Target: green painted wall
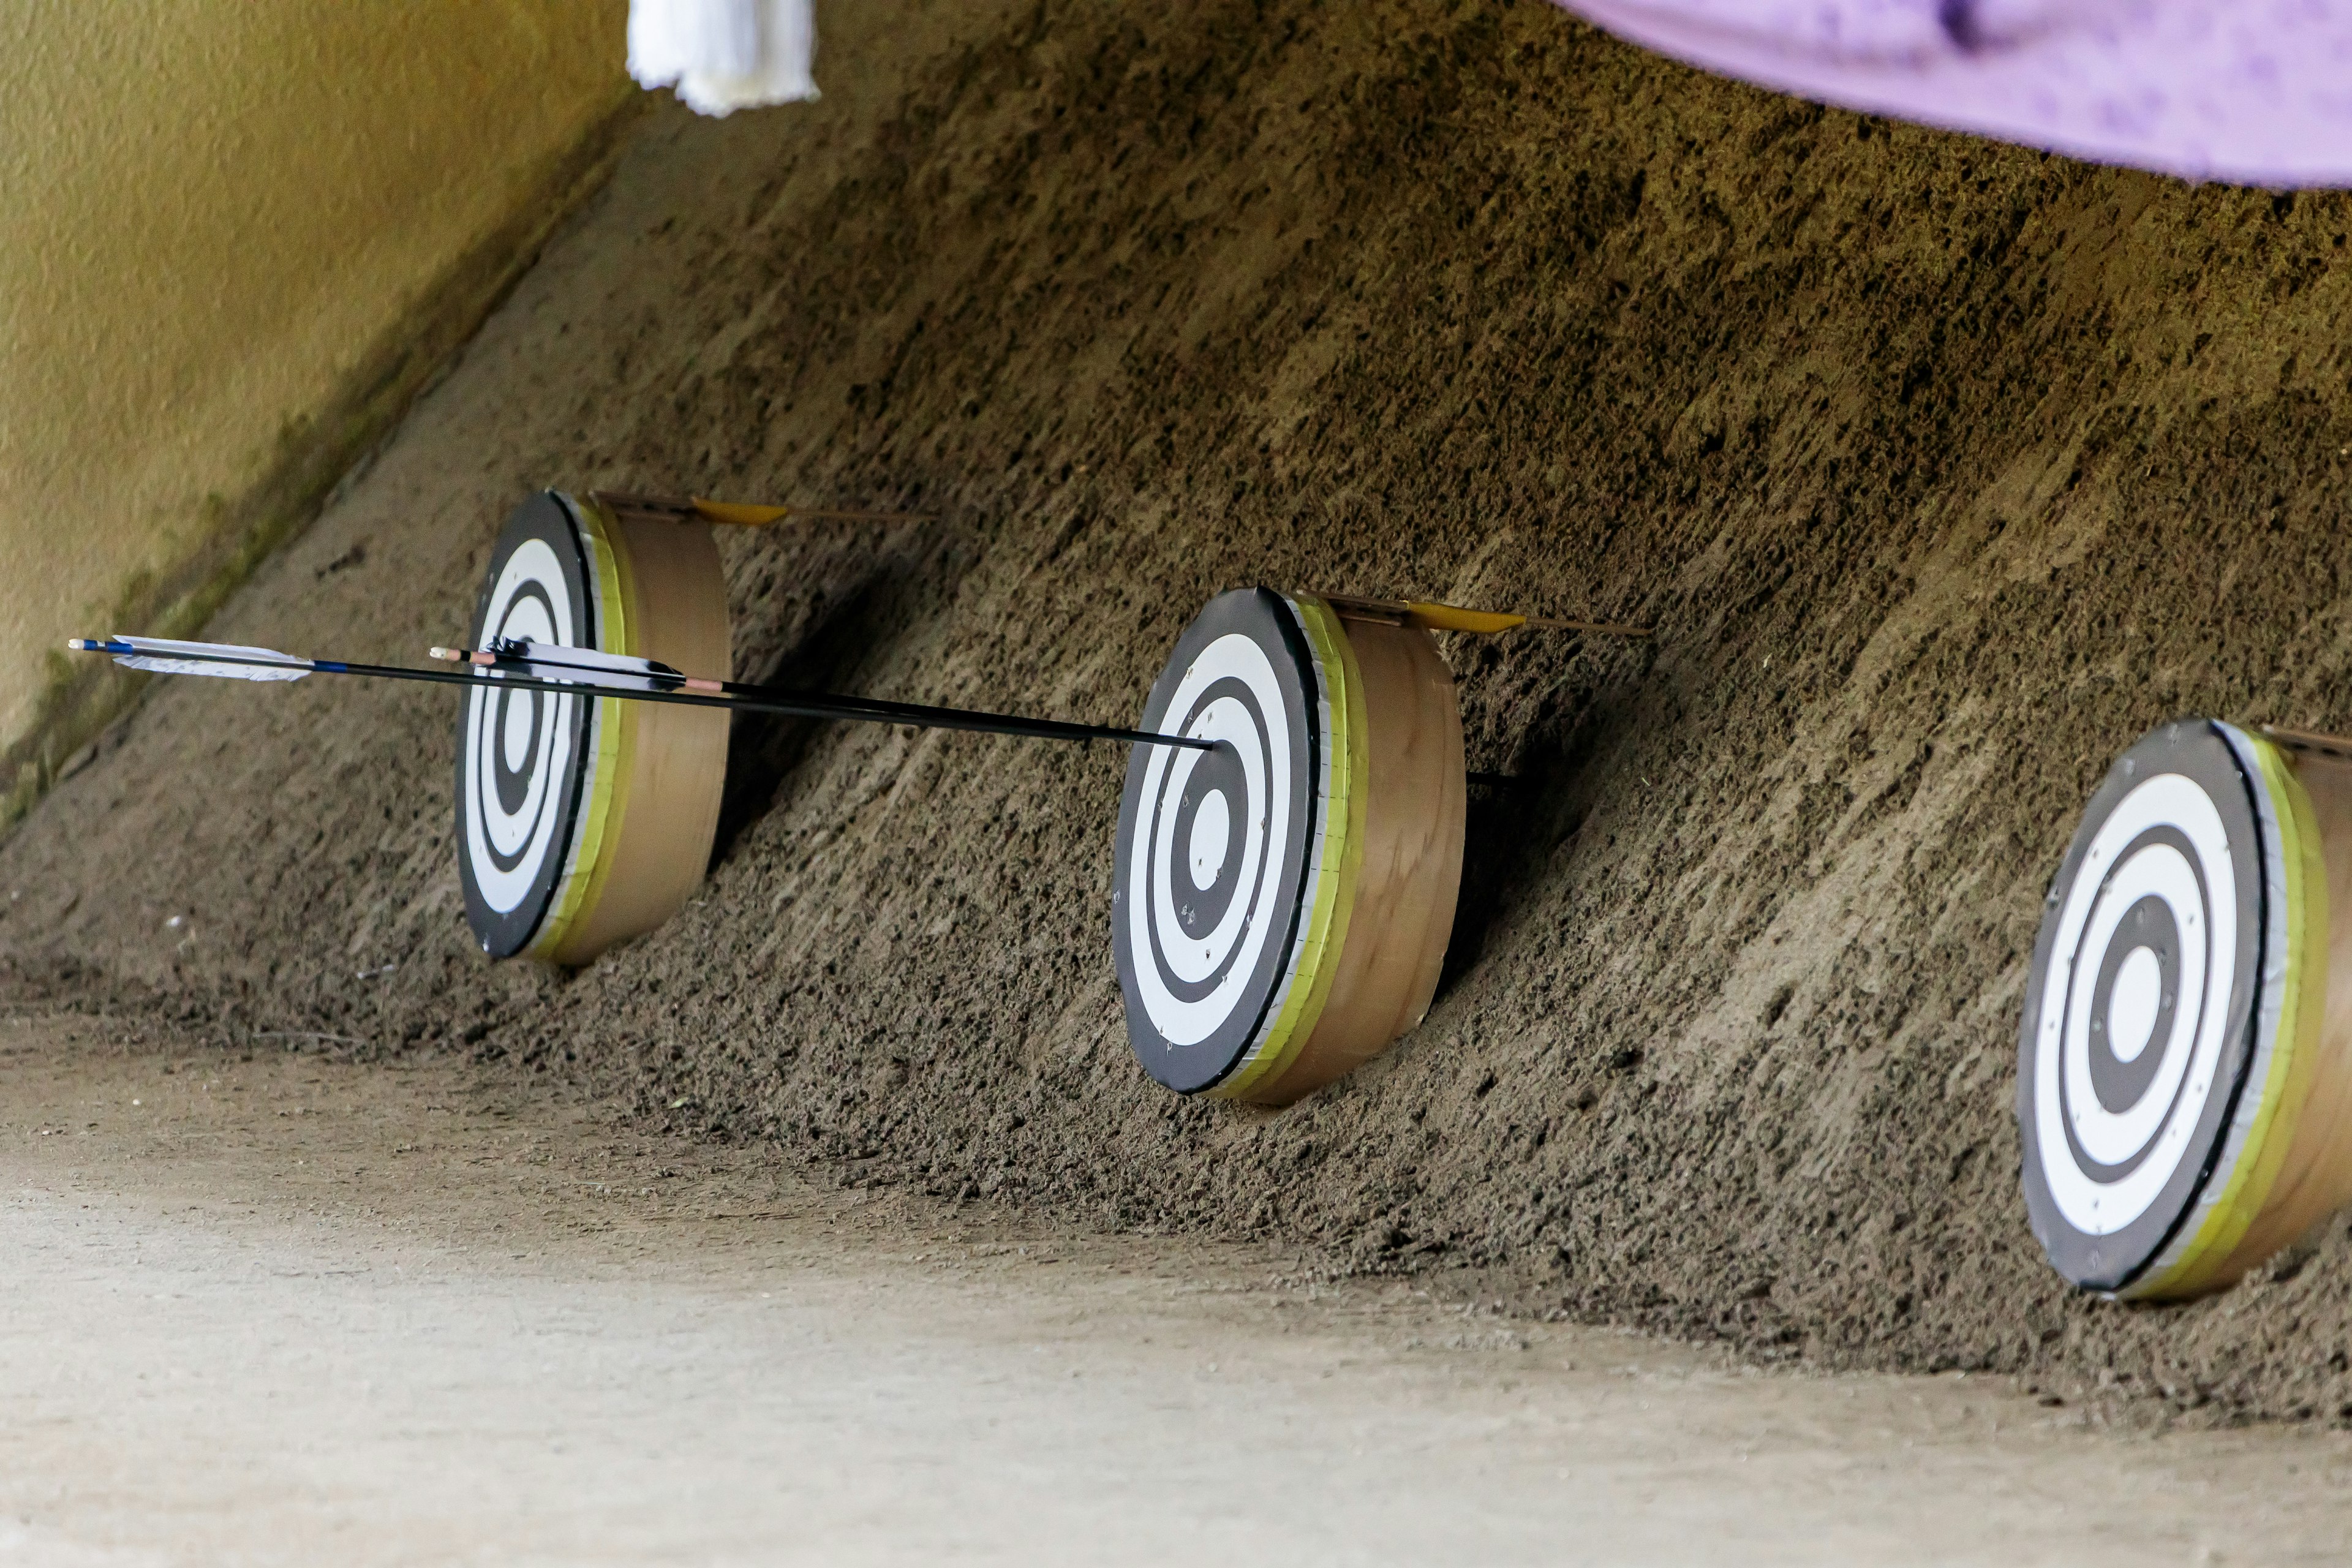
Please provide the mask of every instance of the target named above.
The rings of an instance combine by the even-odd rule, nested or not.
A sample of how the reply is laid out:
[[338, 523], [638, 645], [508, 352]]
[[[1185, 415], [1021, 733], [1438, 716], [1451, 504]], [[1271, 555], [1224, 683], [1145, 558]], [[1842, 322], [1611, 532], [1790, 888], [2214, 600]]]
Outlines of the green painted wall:
[[402, 345], [446, 331], [450, 293], [489, 287], [507, 247], [536, 240], [539, 213], [579, 185], [580, 151], [625, 101], [625, 0], [387, 0], [362, 5], [321, 5], [303, 0], [189, 0], [93, 5], [81, 0], [16, 0], [0, 67], [0, 746], [22, 754], [37, 726], [58, 728], [64, 707], [49, 650], [71, 632], [111, 630], [117, 614], [200, 613], [207, 577], [235, 567], [219, 537], [232, 527], [270, 532], [256, 497], [276, 481], [278, 509], [303, 500], [288, 470], [333, 462], [366, 421], [374, 387], [427, 373]]

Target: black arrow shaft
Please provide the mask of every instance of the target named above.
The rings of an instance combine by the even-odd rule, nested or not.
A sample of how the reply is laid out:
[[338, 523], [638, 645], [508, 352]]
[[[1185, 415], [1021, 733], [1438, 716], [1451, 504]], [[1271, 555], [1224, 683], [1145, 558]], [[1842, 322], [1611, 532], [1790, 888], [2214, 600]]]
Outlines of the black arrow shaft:
[[[726, 682], [720, 694], [609, 689], [589, 682], [548, 679], [521, 674], [428, 669], [320, 659], [310, 661], [314, 671], [480, 689], [494, 682], [512, 689], [848, 721], [862, 721], [1070, 742], [1105, 741], [1211, 751], [1216, 742], [1190, 737], [821, 692], [799, 692]], [[146, 656], [249, 668], [286, 668], [278, 661], [175, 649]]]

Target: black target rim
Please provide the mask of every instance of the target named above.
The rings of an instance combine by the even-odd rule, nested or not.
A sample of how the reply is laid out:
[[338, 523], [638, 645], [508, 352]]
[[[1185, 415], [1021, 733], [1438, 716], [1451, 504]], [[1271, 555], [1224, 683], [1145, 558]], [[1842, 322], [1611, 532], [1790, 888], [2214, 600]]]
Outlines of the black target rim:
[[[457, 854], [467, 921], [484, 952], [496, 959], [524, 952], [538, 932], [563, 879], [593, 758], [590, 754], [593, 702], [550, 693], [504, 690], [469, 693], [457, 719], [456, 798]], [[530, 768], [545, 764], [539, 753], [542, 726], [531, 724], [532, 743], [523, 771], [508, 769], [501, 742], [508, 705], [527, 700], [535, 713], [547, 702], [568, 704], [569, 764], [550, 781], [541, 810], [552, 816], [543, 849], [520, 900], [501, 911], [482, 889], [467, 822], [468, 796], [478, 759], [468, 748], [468, 733], [478, 704], [484, 710], [479, 732], [491, 753], [495, 789], [505, 798]], [[510, 559], [531, 541], [546, 544], [556, 563], [572, 608], [564, 640], [572, 646], [597, 647], [594, 584], [582, 528], [559, 493], [545, 490], [528, 499], [509, 515], [492, 552], [469, 627], [468, 647], [481, 648], [495, 630], [488, 625], [498, 584]]]
[[[2054, 1268], [2073, 1283], [2098, 1290], [2124, 1290], [2160, 1256], [2192, 1212], [2221, 1154], [2255, 1051], [2265, 936], [2265, 843], [2248, 766], [2212, 721], [2170, 722], [2142, 739], [2119, 759], [2095, 792], [2045, 902], [2021, 1024], [2017, 1111], [2023, 1150], [2021, 1183], [2032, 1228]], [[2209, 887], [2196, 857], [2188, 858], [2207, 903], [2226, 898], [2236, 902], [2236, 934], [2225, 997], [2206, 996], [2204, 1005], [2224, 1007], [2225, 1026], [2210, 1086], [2176, 1169], [2138, 1216], [2113, 1231], [2096, 1235], [2076, 1227], [2053, 1196], [2037, 1129], [2040, 1114], [2037, 1053], [2062, 915], [2101, 826], [2141, 783], [2165, 773], [2179, 773], [2201, 789], [2220, 815], [2230, 851], [2230, 886]], [[2114, 939], [2089, 974], [2070, 977], [2064, 996], [2086, 982], [2095, 989], [2089, 1004], [2095, 1029], [2090, 1067], [2095, 1095], [2108, 1106], [2147, 1086], [2137, 1065], [2120, 1063], [2099, 1030], [2106, 1011], [2099, 987], [2109, 986], [2127, 944]], [[2152, 921], [2138, 906], [2127, 910], [2116, 929], [2137, 921], [2130, 944], [2148, 947], [2162, 963], [2179, 942], [2169, 911]], [[2083, 1151], [2063, 1114], [2069, 1157], [2104, 1180], [2126, 1176], [2147, 1156], [2146, 1146], [2122, 1163], [2100, 1164]], [[2111, 879], [2145, 843], [2162, 842], [2168, 828], [2142, 831], [2109, 860], [2104, 875]], [[2152, 1035], [2168, 1024], [2181, 987], [2170, 982]]]
[[1259, 891], [1258, 905], [1274, 922], [1236, 988], [1237, 1001], [1205, 1037], [1180, 1044], [1155, 1026], [1141, 991], [1139, 963], [1155, 964], [1164, 984], [1182, 994], [1203, 994], [1227, 975], [1223, 965], [1205, 982], [1184, 983], [1165, 967], [1156, 927], [1145, 952], [1137, 951], [1127, 904], [1139, 835], [1156, 836], [1155, 818], [1172, 812], [1171, 843], [1188, 846], [1191, 822], [1216, 780], [1237, 765], [1223, 749], [1200, 755], [1187, 789], [1175, 798], [1147, 799], [1154, 748], [1138, 746], [1130, 753], [1118, 824], [1113, 901], [1115, 952], [1132, 1049], [1154, 1079], [1181, 1094], [1213, 1088], [1242, 1065], [1288, 977], [1316, 834], [1319, 833], [1320, 698], [1311, 648], [1291, 606], [1280, 595], [1263, 588], [1231, 591], [1213, 599], [1184, 630], [1150, 693], [1139, 728], [1179, 733], [1210, 700], [1234, 695], [1222, 681], [1193, 694], [1182, 714], [1170, 710], [1193, 662], [1218, 639], [1237, 633], [1265, 652], [1279, 698], [1279, 713], [1261, 700], [1247, 705], [1263, 727], [1281, 726], [1293, 763], [1284, 787], [1293, 826], [1277, 862], [1263, 865], [1250, 889], [1227, 886], [1247, 824], [1234, 822], [1223, 860], [1191, 908], [1178, 907], [1179, 924], [1189, 927], [1223, 916], [1232, 899]]

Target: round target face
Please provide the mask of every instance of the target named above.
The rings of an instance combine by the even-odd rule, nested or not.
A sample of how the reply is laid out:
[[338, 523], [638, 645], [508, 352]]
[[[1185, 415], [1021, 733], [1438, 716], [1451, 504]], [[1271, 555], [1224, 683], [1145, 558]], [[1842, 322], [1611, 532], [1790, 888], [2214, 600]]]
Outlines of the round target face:
[[1146, 705], [1141, 728], [1216, 741], [1213, 751], [1138, 745], [1131, 754], [1120, 813], [1114, 898], [1115, 952], [1134, 1049], [1152, 1076], [1172, 1089], [1191, 1093], [1218, 1084], [1264, 1040], [1295, 973], [1302, 911], [1318, 847], [1327, 727], [1314, 655], [1292, 605], [1263, 589], [1231, 592], [1213, 600], [1184, 632]]
[[[573, 857], [576, 822], [594, 752], [594, 701], [569, 695], [509, 688], [491, 677], [467, 695], [458, 729], [457, 805], [461, 879], [468, 921], [486, 953], [509, 957], [529, 946], [561, 889]], [[551, 492], [531, 497], [509, 519], [494, 549], [467, 644], [478, 649], [496, 637], [525, 639], [536, 644], [592, 648], [598, 647], [595, 558], [575, 519], [559, 498]]]
[[2019, 1114], [2024, 1146], [2023, 1186], [2033, 1226], [2055, 1267], [2074, 1283], [2111, 1291], [2127, 1289], [2172, 1242], [2214, 1171], [2256, 1047], [2264, 1006], [2265, 859], [2277, 854], [2263, 831], [2262, 781], [2244, 736], [2210, 721], [2168, 724], [2130, 749], [2095, 792], [2050, 895], [2033, 960], [2021, 1029]]

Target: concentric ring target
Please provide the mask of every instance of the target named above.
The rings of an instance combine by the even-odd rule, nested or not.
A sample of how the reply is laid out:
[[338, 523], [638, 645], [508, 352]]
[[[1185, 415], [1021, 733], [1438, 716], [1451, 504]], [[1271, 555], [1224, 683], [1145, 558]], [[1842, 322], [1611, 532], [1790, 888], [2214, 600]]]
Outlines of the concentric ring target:
[[[581, 964], [614, 942], [659, 925], [692, 894], [709, 855], [724, 775], [727, 723], [723, 712], [515, 688], [487, 673], [467, 700], [458, 728], [457, 818], [460, 875], [469, 924], [487, 953]], [[657, 659], [689, 674], [723, 679], [730, 672], [724, 584], [709, 526], [698, 521], [623, 510], [550, 491], [530, 498], [509, 517], [494, 548], [469, 634], [474, 648], [499, 637]]]
[[2019, 1114], [2025, 1152], [2022, 1183], [2033, 1226], [2055, 1267], [2078, 1285], [2129, 1295], [2186, 1295], [2224, 1282], [2248, 1265], [2241, 1251], [2276, 1186], [2310, 1073], [2326, 981], [2326, 892], [2309, 798], [2277, 746], [2226, 724], [2191, 720], [2165, 726], [2130, 749], [2095, 794], [2051, 893], [2035, 953], [2021, 1037]]
[[1226, 1078], [1276, 1025], [1299, 931], [1302, 895], [1319, 856], [1329, 736], [1320, 712], [1327, 703], [1307, 631], [1295, 606], [1266, 590], [1221, 595], [1187, 628], [1147, 705], [1141, 728], [1217, 741], [1213, 752], [1139, 745], [1131, 756], [1119, 829], [1114, 942], [1139, 1056], [1159, 1080], [1184, 1093], [1212, 1087]]
[[1425, 633], [1395, 625], [1345, 625], [1323, 599], [1249, 589], [1221, 595], [1188, 626], [1148, 700], [1141, 728], [1216, 742], [1212, 751], [1139, 745], [1131, 755], [1121, 808], [1114, 890], [1114, 945], [1133, 1048], [1151, 1076], [1173, 1089], [1280, 1103], [1341, 1075], [1419, 1022], [1433, 993], [1459, 882], [1463, 806], [1461, 737], [1451, 678]]
[[[565, 694], [514, 689], [489, 679], [467, 697], [459, 726], [457, 792], [461, 879], [468, 920], [485, 952], [497, 958], [524, 952], [538, 933], [568, 869], [575, 868], [580, 798], [593, 770], [581, 765], [595, 752], [596, 701]], [[469, 632], [469, 647], [481, 647], [496, 637], [583, 649], [599, 647], [594, 552], [566, 505], [551, 491], [534, 496], [510, 516], [497, 542]]]

